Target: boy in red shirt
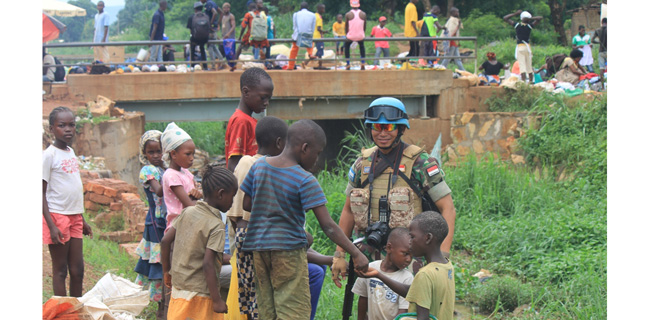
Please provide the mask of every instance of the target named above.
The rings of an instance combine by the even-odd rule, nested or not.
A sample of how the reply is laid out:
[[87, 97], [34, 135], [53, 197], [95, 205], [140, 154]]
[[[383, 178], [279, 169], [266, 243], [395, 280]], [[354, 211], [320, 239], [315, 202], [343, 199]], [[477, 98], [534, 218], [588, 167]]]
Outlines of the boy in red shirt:
[[[379, 17], [379, 25], [373, 27], [371, 33], [371, 37], [381, 38], [388, 37], [392, 37], [392, 34], [388, 28], [384, 28], [387, 22], [387, 18], [384, 16]], [[380, 53], [383, 53], [383, 57], [389, 57], [390, 53], [389, 52], [389, 45], [388, 41], [375, 41], [375, 45], [376, 49], [375, 58], [377, 58], [380, 56]], [[378, 64], [378, 60], [375, 59], [375, 64]]]
[[258, 121], [251, 117], [253, 112], [260, 113], [264, 111], [268, 106], [273, 93], [274, 86], [271, 77], [262, 68], [251, 68], [243, 72], [240, 78], [241, 99], [236, 110], [230, 118], [227, 126], [225, 138], [225, 147], [226, 165], [229, 170], [234, 171], [234, 169], [243, 155], [248, 155], [252, 156], [256, 154], [258, 148], [255, 136], [255, 128]]

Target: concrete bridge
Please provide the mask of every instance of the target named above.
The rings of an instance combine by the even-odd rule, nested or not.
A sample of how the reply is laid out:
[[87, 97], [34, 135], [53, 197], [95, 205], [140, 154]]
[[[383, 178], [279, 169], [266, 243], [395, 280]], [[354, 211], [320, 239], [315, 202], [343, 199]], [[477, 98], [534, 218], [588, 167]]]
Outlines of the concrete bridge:
[[[331, 159], [336, 156], [345, 130], [352, 131], [370, 102], [379, 96], [392, 96], [402, 99], [406, 106], [411, 125], [404, 138], [407, 142], [417, 144], [430, 150], [441, 133], [443, 146], [451, 143], [451, 115], [472, 111], [477, 112], [488, 111], [484, 101], [495, 93], [501, 93], [500, 87], [471, 87], [467, 80], [453, 79], [451, 70], [367, 70], [363, 71], [327, 70], [268, 70], [274, 82], [274, 94], [266, 114], [289, 120], [308, 118], [316, 120], [323, 126], [328, 134], [328, 147], [325, 151], [327, 157]], [[145, 120], [149, 122], [188, 121], [227, 121], [236, 108], [240, 97], [239, 80], [242, 71], [231, 72], [221, 71], [206, 71], [186, 73], [131, 73], [116, 75], [70, 74], [65, 84], [53, 84], [51, 96], [65, 96], [80, 103], [96, 99], [98, 94], [116, 101], [116, 105], [128, 111], [141, 111], [145, 113]]]
[[[403, 71], [397, 70], [375, 71], [295, 71], [269, 70], [274, 83], [274, 95], [266, 114], [286, 119], [348, 119], [361, 118], [364, 110], [374, 98], [381, 96], [394, 96], [403, 99], [410, 116], [423, 118], [432, 117], [432, 108], [436, 97], [452, 85], [452, 72], [448, 70], [440, 71]], [[99, 94], [116, 101], [118, 106], [128, 111], [136, 110], [144, 112], [148, 121], [227, 121], [236, 107], [240, 97], [239, 72], [193, 72], [189, 73], [142, 73], [115, 75], [70, 75], [68, 79], [68, 91], [74, 95], [82, 95], [85, 100], [93, 99]]]

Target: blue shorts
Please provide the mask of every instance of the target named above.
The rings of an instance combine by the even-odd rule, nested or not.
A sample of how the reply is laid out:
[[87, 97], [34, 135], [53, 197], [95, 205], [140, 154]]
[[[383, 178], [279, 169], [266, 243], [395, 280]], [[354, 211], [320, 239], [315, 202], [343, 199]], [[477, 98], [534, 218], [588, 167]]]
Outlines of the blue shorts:
[[315, 42], [316, 50], [317, 48], [316, 55], [318, 57], [322, 57], [324, 54], [324, 42]]

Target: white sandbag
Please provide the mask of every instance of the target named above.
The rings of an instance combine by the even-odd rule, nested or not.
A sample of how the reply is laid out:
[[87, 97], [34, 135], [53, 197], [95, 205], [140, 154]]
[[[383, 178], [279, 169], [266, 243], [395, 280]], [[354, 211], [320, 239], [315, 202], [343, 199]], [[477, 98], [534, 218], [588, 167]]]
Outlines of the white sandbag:
[[279, 55], [283, 55], [289, 57], [291, 48], [283, 44], [277, 44], [271, 46], [271, 50], [270, 52], [272, 56]]
[[92, 289], [79, 299], [93, 316], [94, 320], [133, 319], [143, 311], [149, 304], [149, 292], [142, 290], [142, 287], [124, 278], [108, 273], [102, 277]]

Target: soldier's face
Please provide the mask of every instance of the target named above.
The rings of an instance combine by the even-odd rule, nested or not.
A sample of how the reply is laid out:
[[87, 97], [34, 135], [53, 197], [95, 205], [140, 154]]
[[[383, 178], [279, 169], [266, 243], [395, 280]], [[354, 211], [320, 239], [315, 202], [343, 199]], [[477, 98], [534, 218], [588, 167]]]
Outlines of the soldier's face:
[[399, 129], [398, 129], [391, 131], [384, 130], [378, 131], [374, 129], [371, 129], [371, 132], [373, 140], [377, 146], [383, 148], [387, 148], [391, 146], [397, 137]]

